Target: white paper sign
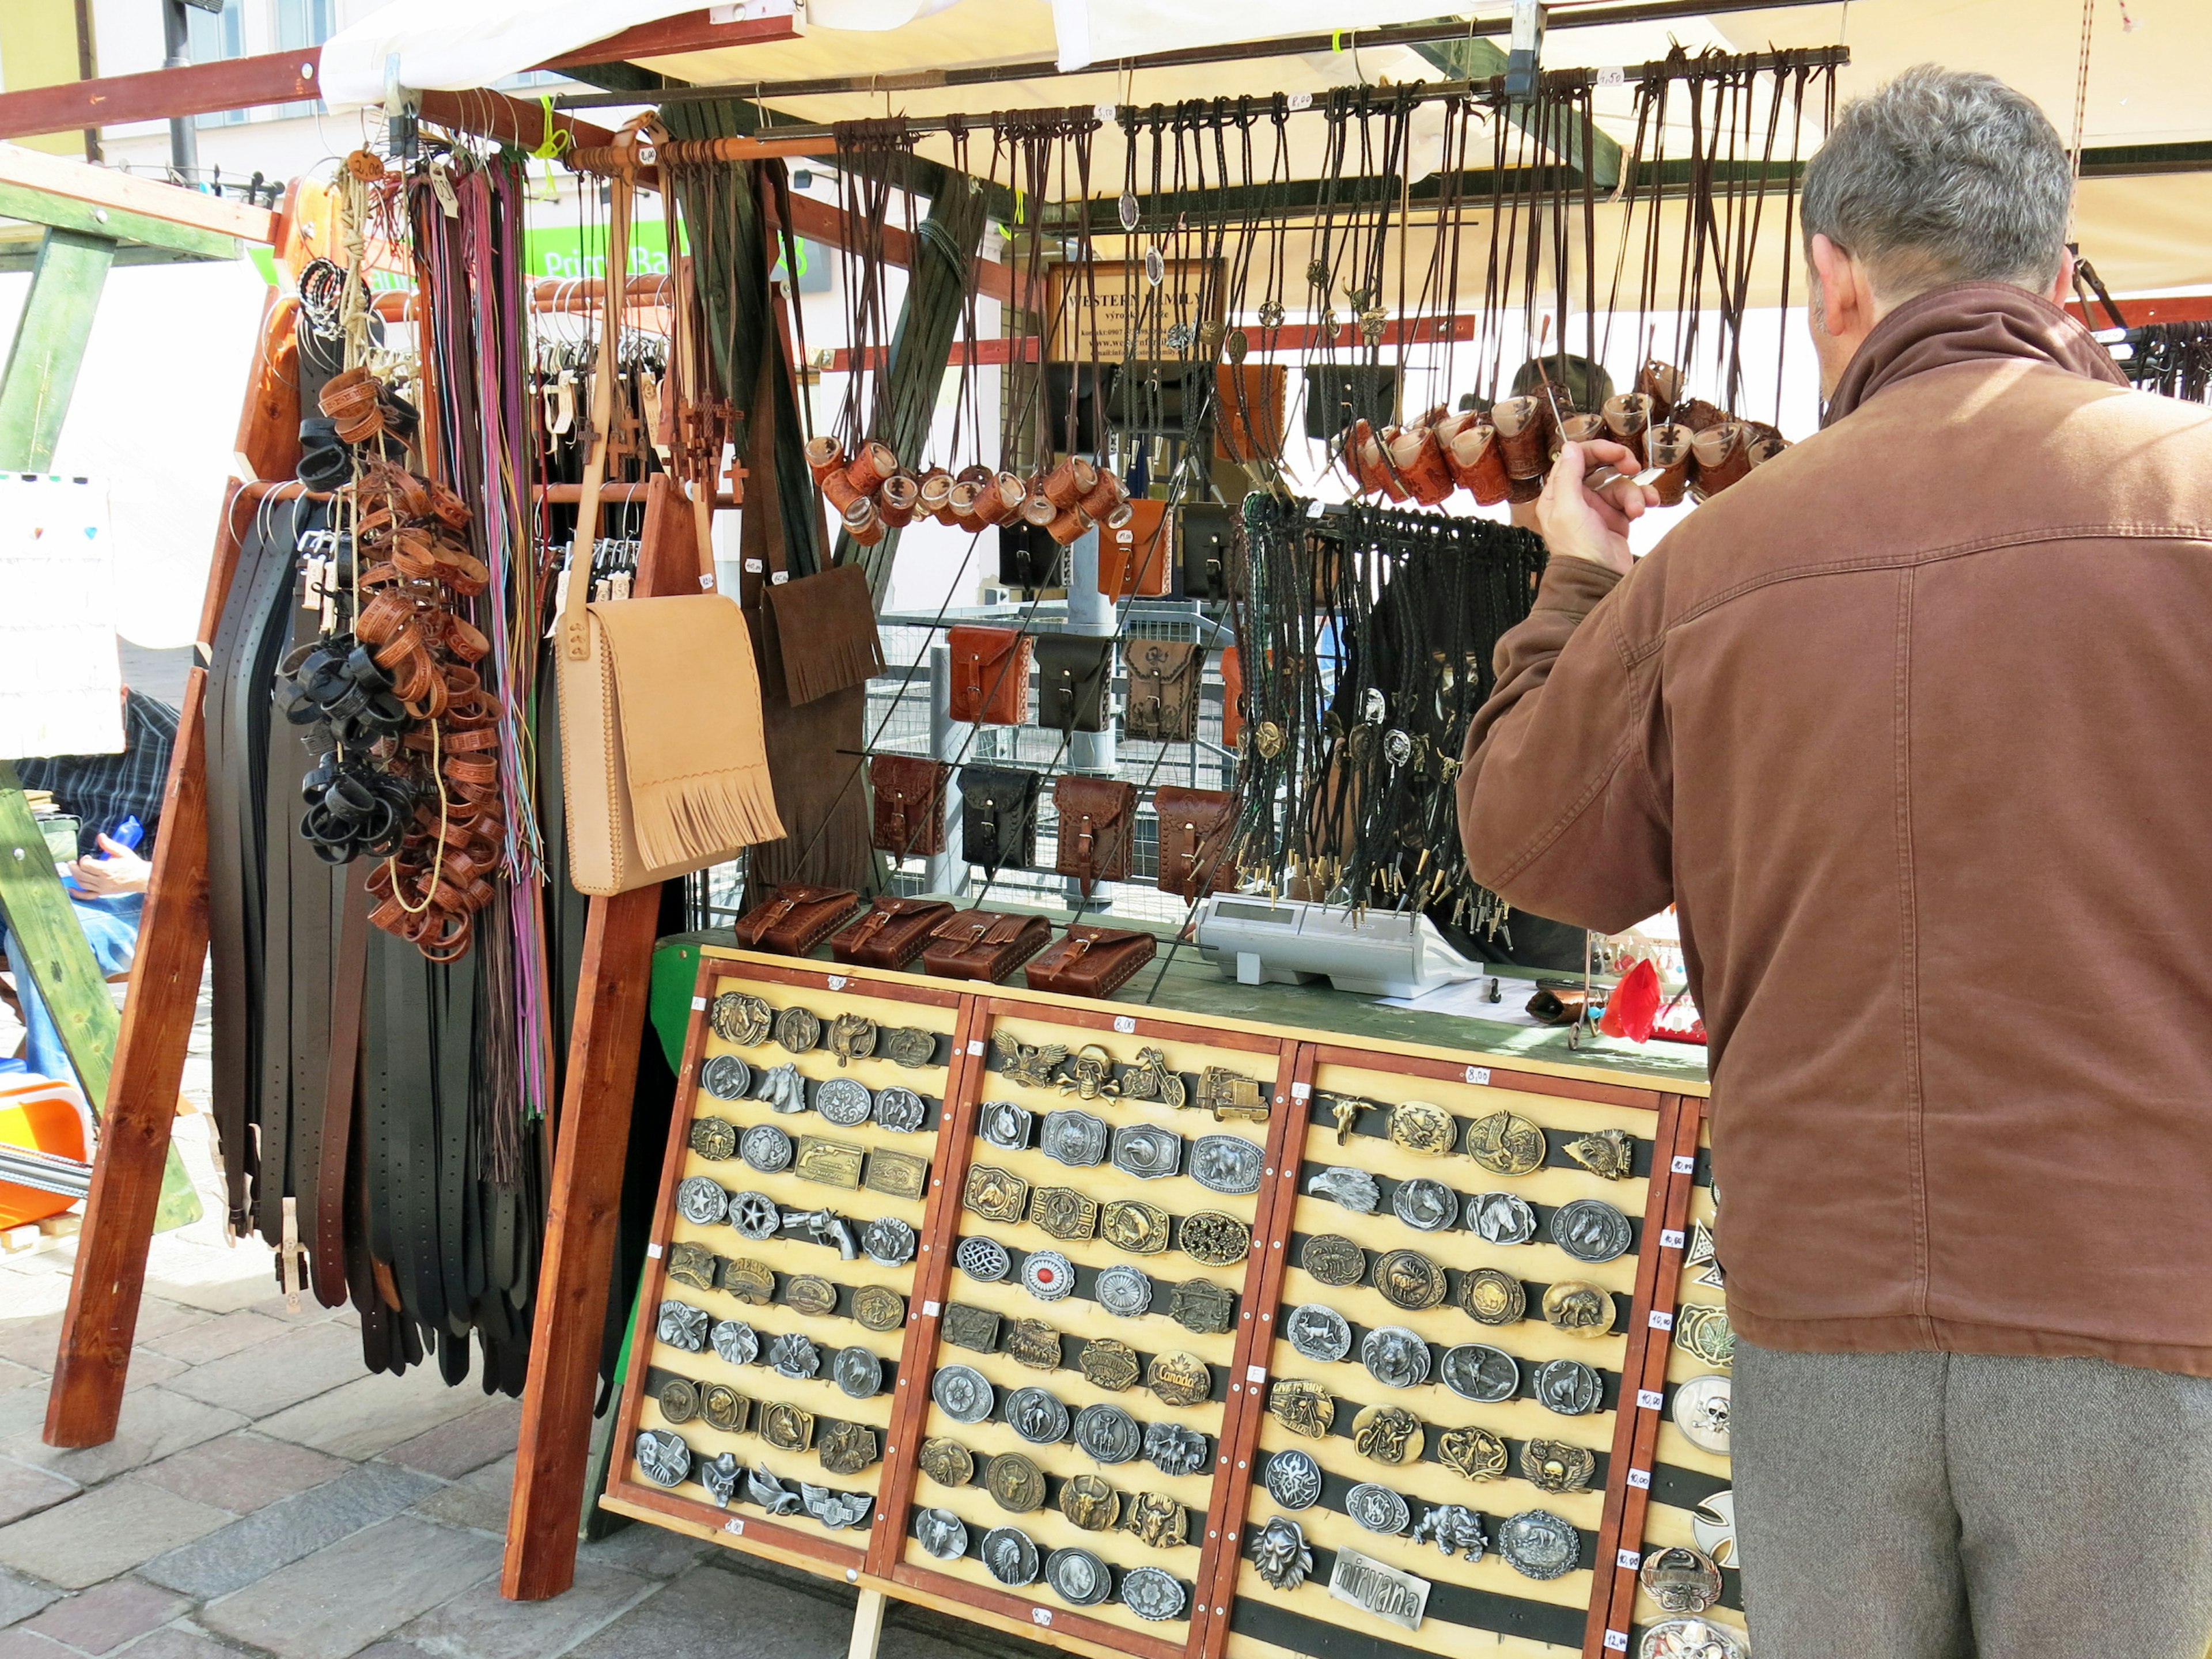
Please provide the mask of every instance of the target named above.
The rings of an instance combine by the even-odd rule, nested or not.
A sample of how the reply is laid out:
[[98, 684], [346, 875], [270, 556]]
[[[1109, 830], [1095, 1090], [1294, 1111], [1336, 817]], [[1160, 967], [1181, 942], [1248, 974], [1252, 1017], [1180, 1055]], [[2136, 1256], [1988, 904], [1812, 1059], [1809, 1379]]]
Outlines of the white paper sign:
[[47, 475], [0, 474], [0, 758], [119, 753], [125, 745], [119, 660], [116, 639], [114, 576], [106, 489], [84, 479]]

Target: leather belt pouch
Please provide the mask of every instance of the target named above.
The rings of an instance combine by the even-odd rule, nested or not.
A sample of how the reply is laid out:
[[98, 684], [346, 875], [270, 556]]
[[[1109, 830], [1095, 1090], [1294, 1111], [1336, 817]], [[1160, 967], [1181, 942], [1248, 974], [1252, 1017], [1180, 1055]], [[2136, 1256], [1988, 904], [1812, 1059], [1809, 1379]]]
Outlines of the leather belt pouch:
[[1088, 897], [1095, 882], [1127, 880], [1133, 855], [1136, 786], [1113, 779], [1062, 775], [1054, 780], [1054, 796], [1058, 821], [1054, 868], [1058, 873], [1079, 878], [1083, 894]]
[[1067, 734], [1077, 731], [1093, 732], [1106, 730], [1113, 641], [1108, 637], [1063, 634], [1039, 636], [1035, 646], [1039, 679], [1037, 725]]
[[876, 898], [872, 909], [834, 933], [830, 940], [833, 956], [839, 963], [894, 969], [904, 969], [924, 951], [935, 927], [957, 913], [952, 904], [944, 901], [885, 896]]
[[1243, 587], [1237, 546], [1237, 522], [1233, 508], [1210, 503], [1186, 503], [1178, 509], [1176, 518], [1183, 596], [1224, 601], [1241, 597]]
[[776, 887], [768, 899], [738, 919], [732, 927], [739, 943], [749, 949], [798, 956], [806, 955], [851, 915], [860, 902], [856, 893], [849, 890], [791, 884]]
[[963, 802], [963, 858], [993, 875], [1001, 868], [1029, 868], [1035, 866], [1039, 775], [1019, 769], [971, 765], [962, 768], [958, 780]]
[[1204, 648], [1195, 643], [1150, 639], [1129, 640], [1125, 648], [1128, 680], [1125, 732], [1131, 738], [1163, 742], [1186, 742], [1195, 737], [1200, 676], [1204, 662]]
[[1157, 943], [1150, 933], [1109, 929], [1079, 925], [1071, 927], [1066, 934], [1024, 969], [1029, 988], [1095, 998], [1108, 998], [1155, 956]]
[[1237, 817], [1237, 798], [1233, 793], [1164, 786], [1155, 790], [1154, 805], [1158, 823], [1158, 888], [1190, 900], [1232, 887], [1236, 875], [1233, 860], [1228, 856]]
[[876, 848], [899, 856], [932, 856], [945, 851], [944, 793], [951, 770], [945, 763], [921, 757], [878, 755], [871, 761], [870, 776], [872, 793], [872, 844]]
[[950, 719], [965, 723], [1022, 725], [1026, 720], [1032, 636], [1013, 629], [961, 625], [947, 630], [951, 673], [948, 711]]
[[867, 575], [858, 563], [848, 563], [763, 589], [776, 645], [775, 666], [787, 702], [798, 707], [862, 682], [884, 671], [884, 659]]
[[989, 981], [1001, 980], [1042, 949], [1050, 939], [1051, 928], [1042, 917], [970, 910], [957, 912], [938, 925], [921, 957], [927, 971], [939, 976]]

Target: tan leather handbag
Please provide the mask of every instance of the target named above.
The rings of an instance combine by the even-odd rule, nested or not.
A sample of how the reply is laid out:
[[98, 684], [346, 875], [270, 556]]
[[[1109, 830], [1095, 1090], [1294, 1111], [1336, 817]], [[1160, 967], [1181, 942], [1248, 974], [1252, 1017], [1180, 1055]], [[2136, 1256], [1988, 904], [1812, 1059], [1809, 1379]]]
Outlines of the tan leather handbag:
[[[567, 586], [556, 631], [570, 880], [580, 891], [599, 896], [620, 893], [732, 859], [749, 845], [784, 836], [771, 790], [763, 732], [760, 688], [749, 630], [738, 603], [714, 592], [589, 603], [589, 576], [599, 532], [620, 331], [606, 318], [601, 330], [601, 362], [592, 386], [593, 446], [586, 465]], [[695, 538], [702, 571], [712, 572], [707, 501], [682, 504], [663, 473], [652, 479], [647, 533]], [[627, 270], [630, 184], [622, 176], [613, 180], [607, 269]]]

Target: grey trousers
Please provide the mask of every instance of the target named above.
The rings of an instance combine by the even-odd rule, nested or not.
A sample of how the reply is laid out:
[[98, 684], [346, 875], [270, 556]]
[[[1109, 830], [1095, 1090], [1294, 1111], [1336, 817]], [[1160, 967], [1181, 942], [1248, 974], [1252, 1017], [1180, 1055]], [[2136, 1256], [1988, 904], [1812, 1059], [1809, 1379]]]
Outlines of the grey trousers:
[[2212, 1381], [2089, 1360], [1935, 1353], [1816, 1354], [1764, 1350], [1737, 1341], [1731, 1404], [1735, 1517], [1754, 1659], [2205, 1659], [2212, 1637]]

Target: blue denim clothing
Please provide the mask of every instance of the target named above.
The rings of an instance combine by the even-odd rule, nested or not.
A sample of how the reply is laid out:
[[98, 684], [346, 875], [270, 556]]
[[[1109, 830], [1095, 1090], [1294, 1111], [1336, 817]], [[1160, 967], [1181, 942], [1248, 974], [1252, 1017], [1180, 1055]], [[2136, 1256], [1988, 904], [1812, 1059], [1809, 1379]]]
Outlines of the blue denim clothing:
[[[72, 896], [72, 905], [104, 977], [128, 971], [134, 959], [145, 900], [143, 893], [100, 896]], [[12, 935], [0, 922], [0, 948], [9, 956], [27, 1030], [27, 1063], [31, 1073], [82, 1085], [69, 1060], [56, 1024], [27, 969], [17, 957]]]

